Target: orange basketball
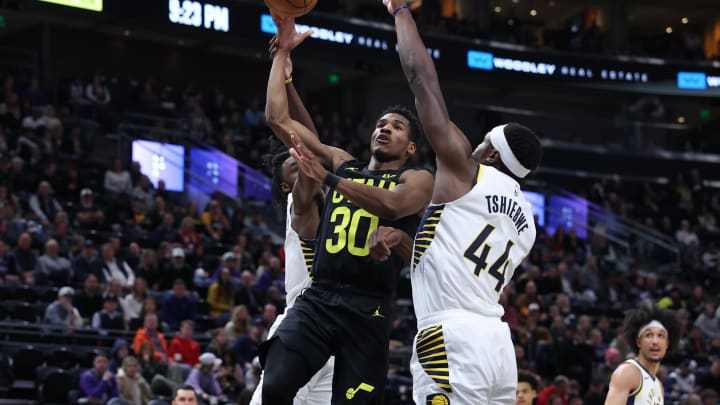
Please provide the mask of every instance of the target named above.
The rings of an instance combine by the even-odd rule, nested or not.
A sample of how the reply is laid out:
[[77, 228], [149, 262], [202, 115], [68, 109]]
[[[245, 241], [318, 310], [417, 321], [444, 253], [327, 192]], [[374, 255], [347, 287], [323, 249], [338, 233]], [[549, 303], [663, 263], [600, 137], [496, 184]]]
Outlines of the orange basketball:
[[299, 17], [306, 14], [312, 10], [317, 3], [317, 0], [264, 0], [265, 3], [274, 14], [280, 17]]

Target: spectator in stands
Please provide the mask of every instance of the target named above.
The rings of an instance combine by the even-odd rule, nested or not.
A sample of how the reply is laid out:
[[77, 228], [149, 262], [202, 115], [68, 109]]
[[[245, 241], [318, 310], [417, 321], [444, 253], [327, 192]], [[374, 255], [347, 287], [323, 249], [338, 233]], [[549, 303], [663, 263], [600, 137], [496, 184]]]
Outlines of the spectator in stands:
[[109, 198], [122, 194], [126, 194], [130, 192], [132, 186], [129, 172], [123, 168], [122, 161], [118, 158], [113, 160], [112, 168], [106, 171], [104, 179], [104, 185], [105, 191], [109, 193]]
[[45, 312], [44, 319], [45, 324], [53, 326], [61, 326], [70, 329], [81, 328], [83, 325], [83, 320], [77, 308], [73, 307], [73, 299], [74, 291], [71, 287], [65, 286], [60, 288], [58, 294], [58, 299], [54, 302], [48, 305]]
[[255, 320], [251, 326], [248, 334], [238, 337], [233, 344], [233, 351], [235, 359], [235, 362], [246, 370], [251, 367], [252, 360], [258, 355], [258, 349], [264, 338], [264, 334], [267, 330], [264, 324], [261, 320]]
[[101, 253], [103, 269], [103, 276], [105, 281], [118, 280], [124, 288], [131, 288], [135, 281], [135, 275], [133, 269], [123, 260], [116, 257], [116, 252], [111, 243], [104, 243], [101, 248]]
[[104, 80], [101, 76], [96, 74], [93, 79], [92, 83], [88, 84], [85, 91], [85, 98], [89, 100], [93, 105], [107, 105], [111, 100], [111, 96], [109, 91], [104, 84]]
[[115, 341], [112, 348], [111, 353], [111, 357], [108, 368], [113, 373], [117, 373], [122, 366], [123, 361], [129, 354], [129, 343], [124, 339], [120, 338]]
[[44, 127], [49, 131], [53, 132], [53, 137], [60, 139], [63, 133], [63, 125], [61, 120], [57, 118], [55, 109], [53, 105], [49, 104], [44, 106], [43, 111], [42, 119]]
[[72, 126], [69, 133], [65, 138], [61, 146], [61, 151], [66, 154], [71, 156], [72, 158], [76, 159], [84, 155], [89, 149], [85, 142], [83, 138], [83, 132], [82, 127], [78, 124]]
[[38, 257], [34, 274], [36, 284], [46, 284], [49, 282], [54, 285], [65, 285], [72, 284], [73, 272], [70, 261], [63, 257], [59, 256], [59, 251], [58, 243], [55, 239], [51, 239], [46, 242], [44, 254]]
[[11, 180], [10, 188], [16, 192], [27, 193], [31, 192], [36, 186], [35, 174], [33, 172], [30, 167], [26, 167], [25, 162], [21, 156], [15, 156], [11, 161], [11, 172], [9, 177]]
[[220, 327], [222, 328], [217, 328], [212, 331], [212, 339], [207, 348], [207, 352], [213, 353], [217, 358], [223, 358], [225, 353], [229, 352], [232, 353], [232, 344], [230, 340], [228, 332], [225, 327]]
[[226, 216], [222, 211], [220, 203], [216, 200], [211, 200], [208, 204], [207, 211], [202, 214], [202, 221], [205, 227], [207, 233], [214, 241], [222, 241], [224, 237], [231, 229], [230, 224]]
[[711, 302], [705, 302], [702, 313], [696, 318], [694, 325], [698, 327], [702, 333], [703, 338], [709, 341], [713, 338], [720, 336], [720, 315], [717, 314], [715, 305]]
[[56, 199], [52, 195], [52, 189], [50, 185], [47, 181], [41, 181], [38, 186], [37, 193], [30, 198], [29, 203], [30, 207], [37, 218], [44, 227], [50, 225], [50, 220], [54, 218], [57, 213], [63, 211], [62, 207]]
[[191, 288], [193, 284], [194, 270], [185, 262], [185, 251], [181, 248], [177, 247], [172, 249], [171, 254], [171, 260], [165, 263], [162, 271], [158, 280], [159, 290], [164, 291], [174, 288], [175, 281], [179, 279], [184, 281], [185, 285]]
[[141, 256], [141, 261], [136, 272], [136, 278], [141, 277], [145, 279], [149, 288], [155, 291], [159, 291], [159, 282], [160, 272], [158, 268], [157, 253], [152, 249], [143, 249]]
[[40, 87], [38, 78], [32, 78], [29, 87], [23, 92], [22, 97], [23, 101], [27, 101], [31, 107], [36, 108], [45, 106], [47, 103], [47, 98], [44, 92]]
[[248, 270], [254, 273], [255, 271], [255, 265], [251, 254], [249, 250], [247, 245], [248, 241], [248, 237], [244, 234], [237, 235], [237, 241], [232, 250], [236, 259], [239, 264], [239, 270], [241, 271]]
[[221, 317], [220, 321], [225, 322], [230, 316], [229, 310], [234, 307], [235, 291], [231, 277], [230, 270], [226, 267], [223, 268], [217, 281], [215, 282], [209, 287], [207, 295], [207, 301], [210, 307], [209, 316], [214, 318]]
[[260, 97], [256, 96], [251, 99], [251, 100], [244, 113], [244, 119], [246, 124], [250, 127], [254, 129], [265, 125], [265, 115], [264, 110], [261, 103]]
[[149, 237], [152, 241], [158, 244], [164, 241], [173, 243], [179, 241], [180, 239], [175, 227], [173, 214], [167, 211], [163, 216], [162, 223], [156, 228], [152, 232]]
[[536, 405], [553, 405], [550, 401], [550, 396], [557, 396], [560, 400], [561, 404], [567, 405], [569, 401], [568, 396], [568, 388], [569, 382], [568, 378], [563, 375], [559, 375], [554, 378], [553, 383], [544, 388], [537, 397]]
[[147, 282], [142, 276], [137, 276], [131, 292], [121, 299], [120, 302], [124, 315], [128, 320], [137, 319], [140, 315], [142, 309], [143, 303], [148, 296]]
[[27, 115], [22, 121], [22, 128], [30, 130], [36, 133], [38, 133], [43, 130], [44, 124], [42, 118], [42, 110], [39, 108], [34, 108], [29, 111], [29, 115]]
[[192, 217], [188, 216], [184, 216], [182, 220], [178, 233], [178, 237], [183, 249], [192, 251], [196, 246], [200, 245], [201, 241], [200, 235], [195, 230], [195, 226]]
[[194, 366], [198, 364], [200, 353], [200, 345], [197, 341], [193, 339], [194, 328], [194, 324], [192, 320], [185, 320], [181, 322], [179, 334], [172, 339], [168, 353], [170, 358], [174, 360], [175, 362], [185, 364], [189, 366]]
[[0, 283], [7, 284], [13, 284], [18, 283], [20, 279], [16, 270], [14, 261], [12, 255], [9, 251], [8, 246], [4, 239], [0, 238]]
[[156, 375], [160, 375], [164, 376], [168, 370], [167, 363], [158, 360], [152, 342], [146, 341], [141, 344], [138, 355], [138, 359], [141, 371], [141, 375], [148, 381], [152, 382]]
[[711, 356], [709, 360], [710, 360], [710, 365], [705, 372], [700, 373], [698, 377], [697, 382], [699, 387], [720, 387], [720, 356]]
[[103, 309], [97, 312], [93, 315], [91, 325], [93, 329], [100, 330], [125, 330], [127, 326], [126, 321], [122, 312], [118, 310], [119, 303], [118, 300], [118, 296], [111, 292], [106, 292], [103, 296]]
[[80, 378], [80, 388], [83, 394], [87, 399], [90, 404], [97, 405], [105, 404], [109, 400], [118, 396], [118, 390], [116, 378], [108, 369], [108, 360], [105, 355], [101, 354], [94, 357], [93, 367], [82, 374]]
[[255, 288], [254, 289], [255, 275], [250, 271], [246, 270], [241, 273], [240, 285], [238, 287], [237, 295], [235, 301], [236, 305], [245, 305], [249, 311], [251, 315], [259, 314], [262, 302]]
[[101, 287], [98, 278], [92, 272], [85, 277], [82, 291], [74, 297], [75, 305], [81, 315], [88, 323], [91, 318], [96, 312], [101, 310], [103, 306], [103, 299], [101, 291]]
[[29, 232], [24, 232], [19, 236], [16, 248], [12, 251], [12, 256], [16, 272], [22, 276], [23, 282], [30, 284], [34, 284], [32, 273], [36, 267], [37, 259], [35, 252], [31, 249], [33, 240]]
[[251, 318], [247, 306], [243, 305], [239, 305], [234, 308], [230, 321], [226, 323], [225, 328], [226, 331], [233, 341], [240, 337], [249, 334], [251, 323]]
[[168, 347], [164, 335], [158, 331], [158, 318], [156, 314], [149, 313], [144, 316], [144, 327], [139, 329], [137, 331], [133, 341], [133, 349], [135, 353], [141, 353], [141, 347], [145, 342], [149, 342], [152, 346], [154, 359], [164, 363], [168, 363]]
[[603, 375], [601, 376], [593, 376], [590, 382], [589, 387], [583, 398], [583, 405], [603, 405], [605, 401], [606, 392], [605, 385], [607, 377]]
[[690, 224], [688, 220], [683, 220], [681, 223], [681, 228], [676, 232], [675, 237], [680, 244], [685, 247], [689, 247], [693, 243], [698, 244], [699, 242], [697, 234], [691, 229]]
[[132, 198], [138, 200], [142, 201], [146, 208], [148, 208], [153, 204], [154, 198], [154, 192], [152, 184], [150, 180], [147, 176], [143, 175], [139, 177], [138, 184], [132, 189], [130, 193]]
[[670, 398], [677, 399], [681, 398], [690, 393], [694, 392], [696, 378], [692, 370], [695, 368], [695, 361], [688, 359], [684, 359], [680, 364], [678, 368], [671, 372], [668, 377], [670, 386], [672, 390]]
[[117, 377], [117, 382], [119, 394], [119, 398], [123, 399], [134, 405], [146, 405], [153, 397], [151, 389], [148, 383], [140, 373], [140, 368], [138, 360], [134, 357], [130, 356], [123, 359], [122, 366], [123, 374]]
[[269, 287], [272, 286], [276, 286], [284, 296], [285, 294], [285, 271], [279, 258], [273, 255], [268, 262], [268, 267], [266, 270], [260, 277], [257, 284], [257, 290], [261, 297], [265, 296]]
[[185, 384], [192, 386], [203, 401], [210, 403], [212, 397], [216, 399], [223, 396], [222, 390], [215, 374], [215, 372], [222, 362], [211, 353], [206, 352], [201, 355], [199, 359], [199, 365], [193, 369], [187, 378]]
[[518, 380], [516, 396], [516, 405], [533, 405], [534, 400], [537, 395], [538, 382], [536, 377], [526, 372], [520, 372], [518, 376]]
[[275, 305], [268, 303], [263, 306], [263, 310], [261, 315], [255, 319], [263, 324], [266, 330], [269, 330], [275, 320], [277, 316], [277, 308]]
[[177, 279], [174, 284], [172, 291], [166, 293], [161, 306], [162, 311], [161, 320], [167, 324], [173, 330], [177, 330], [183, 320], [189, 319], [191, 320], [195, 319], [196, 311], [196, 301], [194, 297], [188, 290], [185, 281], [181, 279]]
[[661, 298], [658, 302], [658, 307], [662, 308], [666, 308], [674, 310], [678, 310], [686, 307], [686, 302], [682, 299], [680, 291], [677, 286], [673, 286], [668, 292], [668, 294]]
[[[717, 403], [718, 395], [717, 391], [711, 388], [706, 388], [700, 392], [700, 396], [702, 401], [702, 405], [716, 405]], [[719, 386], [714, 386], [717, 387]]]
[[80, 202], [76, 216], [77, 226], [83, 229], [96, 229], [103, 225], [105, 217], [103, 211], [94, 204], [93, 191], [89, 188], [82, 188], [80, 195]]
[[102, 268], [102, 264], [99, 259], [93, 240], [89, 239], [84, 239], [80, 254], [75, 256], [73, 260], [72, 267], [75, 272], [75, 281], [82, 281], [86, 279], [88, 275], [93, 274], [98, 280], [103, 279]]

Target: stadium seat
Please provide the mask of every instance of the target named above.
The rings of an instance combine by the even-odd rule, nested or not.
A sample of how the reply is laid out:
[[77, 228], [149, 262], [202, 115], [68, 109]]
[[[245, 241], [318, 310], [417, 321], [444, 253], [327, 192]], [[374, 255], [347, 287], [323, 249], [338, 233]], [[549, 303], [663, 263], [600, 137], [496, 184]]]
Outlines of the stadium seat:
[[68, 395], [71, 389], [77, 385], [76, 376], [69, 372], [62, 370], [55, 370], [48, 374], [44, 380], [39, 382], [38, 397], [39, 402], [45, 405], [53, 405], [68, 404]]
[[22, 301], [28, 303], [32, 303], [36, 301], [37, 297], [37, 291], [33, 287], [27, 286], [20, 286], [15, 288], [9, 289], [9, 299], [14, 300]]
[[34, 381], [36, 378], [36, 368], [42, 364], [43, 364], [44, 358], [43, 353], [38, 349], [32, 345], [28, 345], [19, 348], [12, 353], [12, 367], [15, 380], [29, 380]]
[[78, 365], [78, 359], [74, 351], [70, 350], [66, 347], [61, 347], [52, 349], [47, 358], [47, 362], [48, 366], [55, 366], [65, 370], [70, 369]]
[[10, 319], [24, 321], [28, 322], [33, 323], [37, 322], [38, 318], [38, 311], [36, 307], [32, 304], [28, 302], [13, 301], [15, 302], [8, 302], [8, 315]]

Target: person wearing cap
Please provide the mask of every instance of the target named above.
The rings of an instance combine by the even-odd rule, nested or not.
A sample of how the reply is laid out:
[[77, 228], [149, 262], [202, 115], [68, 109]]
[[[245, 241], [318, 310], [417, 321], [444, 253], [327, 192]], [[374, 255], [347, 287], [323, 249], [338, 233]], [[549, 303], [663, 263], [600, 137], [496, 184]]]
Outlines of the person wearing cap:
[[682, 328], [679, 320], [674, 311], [659, 308], [655, 306], [643, 306], [637, 309], [627, 311], [624, 323], [625, 337], [636, 354], [636, 358], [630, 359], [619, 365], [612, 375], [607, 396], [605, 401], [605, 405], [623, 405], [628, 403], [645, 404], [663, 404], [665, 390], [661, 381], [656, 375], [662, 361], [668, 353], [677, 348]]
[[191, 266], [186, 261], [185, 252], [181, 247], [176, 247], [171, 250], [171, 259], [165, 262], [160, 276], [158, 280], [158, 286], [161, 291], [172, 289], [174, 285], [175, 280], [182, 279], [188, 288], [192, 288], [193, 284], [194, 272]]
[[121, 368], [123, 360], [130, 354], [130, 349], [128, 341], [124, 339], [120, 338], [116, 339], [110, 352], [109, 366], [108, 367], [111, 372], [116, 373]]
[[121, 311], [118, 310], [119, 303], [119, 299], [117, 295], [111, 292], [106, 292], [103, 296], [103, 309], [95, 313], [92, 318], [91, 325], [93, 329], [100, 330], [125, 330], [127, 326], [125, 319]]
[[83, 320], [78, 310], [73, 306], [72, 302], [74, 294], [74, 289], [68, 286], [65, 286], [60, 288], [58, 294], [58, 299], [47, 307], [44, 316], [44, 323], [53, 326], [60, 326], [71, 329], [83, 327]]
[[240, 264], [237, 257], [234, 252], [230, 251], [226, 251], [221, 257], [221, 261], [218, 266], [215, 270], [210, 278], [210, 283], [217, 282], [223, 269], [226, 268], [230, 271], [230, 276], [233, 282], [239, 282], [242, 276], [242, 272], [240, 268]]
[[102, 265], [94, 243], [92, 239], [84, 239], [80, 253], [81, 254], [76, 255], [72, 262], [72, 267], [75, 271], [75, 277], [76, 281], [83, 282], [89, 274], [94, 274], [99, 281], [103, 278]]
[[199, 364], [191, 371], [184, 383], [193, 387], [200, 398], [207, 402], [213, 397], [217, 398], [224, 396], [215, 372], [223, 362], [212, 353], [206, 352], [199, 357]]
[[98, 208], [94, 203], [94, 198], [93, 191], [89, 188], [83, 188], [80, 193], [80, 201], [76, 215], [76, 220], [79, 228], [88, 229], [96, 228], [103, 224], [105, 217], [103, 211]]

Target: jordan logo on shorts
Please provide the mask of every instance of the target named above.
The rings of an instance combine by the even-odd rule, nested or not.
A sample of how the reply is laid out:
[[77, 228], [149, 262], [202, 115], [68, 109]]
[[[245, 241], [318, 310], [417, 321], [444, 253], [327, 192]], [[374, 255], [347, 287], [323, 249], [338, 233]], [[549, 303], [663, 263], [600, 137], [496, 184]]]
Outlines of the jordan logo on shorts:
[[449, 399], [446, 395], [442, 394], [431, 394], [426, 397], [426, 405], [449, 405], [450, 403]]
[[372, 315], [372, 317], [380, 317], [384, 318], [384, 315], [380, 313], [380, 310], [381, 306], [378, 306]]
[[374, 391], [374, 386], [365, 383], [361, 383], [357, 388], [354, 388], [350, 387], [346, 392], [346, 397], [348, 400], [352, 400], [356, 394], [360, 391], [364, 391], [365, 392], [370, 393]]

